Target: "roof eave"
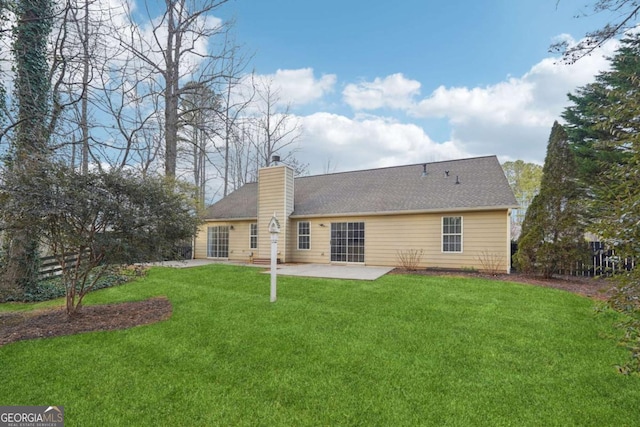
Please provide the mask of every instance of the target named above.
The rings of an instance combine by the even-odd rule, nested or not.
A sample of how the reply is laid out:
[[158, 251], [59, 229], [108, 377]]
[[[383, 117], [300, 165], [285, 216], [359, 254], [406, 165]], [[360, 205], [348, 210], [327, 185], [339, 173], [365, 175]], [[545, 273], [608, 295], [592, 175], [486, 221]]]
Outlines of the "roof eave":
[[209, 221], [257, 221], [257, 216], [255, 217], [236, 217], [220, 218], [222, 217], [214, 218], [203, 218], [202, 220], [206, 222]]
[[366, 212], [331, 213], [319, 214], [302, 214], [298, 215], [294, 213], [289, 217], [293, 219], [314, 218], [341, 217], [372, 216], [407, 215], [441, 213], [483, 211], [508, 210], [518, 208], [518, 205], [500, 205], [496, 206], [465, 207], [449, 208], [432, 209], [412, 210], [400, 210], [388, 211]]

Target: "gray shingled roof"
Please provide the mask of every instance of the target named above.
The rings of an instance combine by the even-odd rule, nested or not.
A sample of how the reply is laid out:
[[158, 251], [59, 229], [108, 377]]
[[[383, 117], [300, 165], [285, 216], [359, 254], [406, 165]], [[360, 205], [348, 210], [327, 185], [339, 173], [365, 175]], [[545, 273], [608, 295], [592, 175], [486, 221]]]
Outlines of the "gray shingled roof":
[[[459, 209], [517, 208], [517, 203], [496, 156], [476, 158], [426, 163], [427, 175], [423, 177], [423, 164], [383, 168], [295, 178], [294, 209], [293, 216], [302, 216], [419, 211], [443, 211]], [[257, 183], [246, 185], [209, 207], [205, 219], [226, 219], [255, 218], [257, 214]]]

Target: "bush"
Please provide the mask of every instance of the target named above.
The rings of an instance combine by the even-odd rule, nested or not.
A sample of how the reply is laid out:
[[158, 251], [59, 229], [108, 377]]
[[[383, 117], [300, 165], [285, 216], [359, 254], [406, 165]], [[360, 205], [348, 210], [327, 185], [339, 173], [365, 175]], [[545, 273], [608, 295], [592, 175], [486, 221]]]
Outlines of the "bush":
[[609, 306], [613, 309], [626, 315], [626, 319], [617, 325], [624, 332], [621, 344], [631, 352], [630, 360], [624, 365], [618, 366], [618, 370], [624, 374], [640, 374], [640, 270], [636, 270], [615, 276], [613, 279], [617, 285], [613, 289], [613, 293], [608, 302]]
[[486, 251], [482, 251], [478, 257], [479, 262], [482, 266], [482, 271], [488, 274], [493, 275], [497, 275], [505, 272], [504, 267], [504, 263], [505, 257], [498, 254]]
[[59, 279], [49, 279], [38, 282], [34, 287], [33, 285], [19, 297], [15, 298], [14, 301], [31, 302], [38, 302], [50, 300], [65, 296], [65, 288]]
[[[39, 281], [36, 285], [31, 287], [29, 291], [3, 299], [4, 301], [23, 302], [39, 302], [51, 300], [65, 296], [66, 292], [65, 286], [60, 277], [50, 278]], [[97, 280], [95, 285], [91, 290], [96, 290], [120, 285], [129, 282], [145, 275], [147, 270], [144, 266], [128, 266], [123, 268], [117, 267], [104, 274]]]
[[413, 271], [417, 270], [423, 255], [423, 249], [410, 249], [406, 250], [397, 250], [397, 256], [398, 262], [401, 267], [409, 271]]

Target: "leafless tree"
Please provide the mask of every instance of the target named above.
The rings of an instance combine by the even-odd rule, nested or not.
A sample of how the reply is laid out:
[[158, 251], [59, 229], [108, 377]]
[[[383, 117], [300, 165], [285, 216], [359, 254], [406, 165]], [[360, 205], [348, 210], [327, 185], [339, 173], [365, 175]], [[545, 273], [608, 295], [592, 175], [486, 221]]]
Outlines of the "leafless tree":
[[247, 65], [247, 58], [236, 48], [226, 61], [229, 72], [222, 81], [220, 93], [220, 100], [219, 119], [223, 124], [221, 138], [223, 142], [220, 152], [222, 159], [223, 196], [227, 195], [233, 181], [232, 175], [233, 171], [233, 151], [239, 149], [241, 142], [238, 136], [241, 133], [239, 127], [243, 121], [243, 115], [253, 100], [255, 93], [253, 83], [247, 87], [250, 89], [241, 95], [236, 89], [242, 87], [243, 79], [239, 77]]
[[[101, 164], [106, 154], [112, 155], [110, 147], [102, 147], [101, 143], [114, 146], [115, 142], [102, 135], [101, 127], [98, 122], [105, 123], [104, 112], [100, 107], [103, 97], [102, 82], [111, 78], [104, 75], [116, 53], [111, 38], [118, 29], [113, 19], [115, 7], [104, 0], [66, 0], [60, 4], [54, 17], [54, 27], [50, 43], [50, 77], [52, 92], [52, 113], [49, 128], [53, 148], [57, 157], [68, 157], [68, 162], [75, 167], [78, 163], [81, 171], [86, 174], [90, 163]], [[99, 120], [94, 114], [100, 115]]]
[[271, 165], [273, 156], [278, 152], [282, 162], [295, 160], [296, 144], [302, 132], [300, 122], [290, 113], [290, 104], [283, 104], [278, 90], [272, 80], [261, 80], [256, 85], [255, 109], [256, 113], [250, 122], [249, 132], [247, 134], [255, 151], [256, 170], [261, 167], [267, 167]]
[[[589, 55], [602, 46], [609, 40], [614, 38], [634, 27], [640, 13], [640, 1], [636, 0], [595, 0], [588, 6], [591, 12], [586, 13], [580, 12], [575, 15], [576, 18], [584, 17], [593, 14], [605, 13], [610, 15], [611, 19], [603, 27], [587, 33], [582, 41], [574, 45], [570, 45], [566, 40], [560, 41], [551, 45], [550, 51], [562, 53], [564, 62], [573, 63], [585, 56]], [[562, 0], [557, 0], [557, 5]]]
[[222, 126], [217, 119], [217, 112], [220, 108], [219, 98], [210, 87], [194, 82], [190, 82], [184, 85], [179, 114], [180, 119], [179, 134], [178, 158], [184, 158], [186, 166], [185, 172], [192, 175], [193, 183], [196, 187], [197, 197], [201, 205], [204, 205], [207, 179], [207, 168], [210, 153], [215, 149], [213, 141], [214, 137]]
[[226, 57], [229, 53], [226, 45], [216, 45], [214, 39], [219, 38], [225, 39], [224, 35], [229, 29], [228, 25], [213, 20], [211, 14], [228, 0], [165, 0], [165, 6], [160, 17], [153, 16], [151, 2], [145, 2], [146, 17], [145, 21], [148, 26], [139, 26], [139, 16], [135, 17], [130, 13], [131, 27], [137, 31], [135, 37], [120, 40], [121, 44], [136, 57], [139, 62], [157, 77], [156, 81], [161, 88], [162, 99], [164, 142], [164, 164], [165, 176], [176, 177], [178, 137], [180, 124], [179, 109], [180, 99], [184, 92], [182, 84], [186, 78], [208, 86], [226, 73], [218, 67], [221, 58]]

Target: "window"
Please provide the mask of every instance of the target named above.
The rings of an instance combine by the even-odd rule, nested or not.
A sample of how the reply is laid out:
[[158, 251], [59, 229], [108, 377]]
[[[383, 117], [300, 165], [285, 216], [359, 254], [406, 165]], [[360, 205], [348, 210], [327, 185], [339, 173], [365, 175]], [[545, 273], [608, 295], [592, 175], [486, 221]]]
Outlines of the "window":
[[229, 226], [215, 226], [213, 227], [208, 227], [207, 256], [213, 258], [228, 258], [229, 236]]
[[257, 249], [258, 237], [258, 224], [256, 223], [251, 223], [250, 226], [250, 249]]
[[442, 217], [442, 252], [462, 252], [462, 217]]
[[303, 222], [298, 222], [298, 250], [306, 250], [310, 249], [310, 223], [305, 221]]

